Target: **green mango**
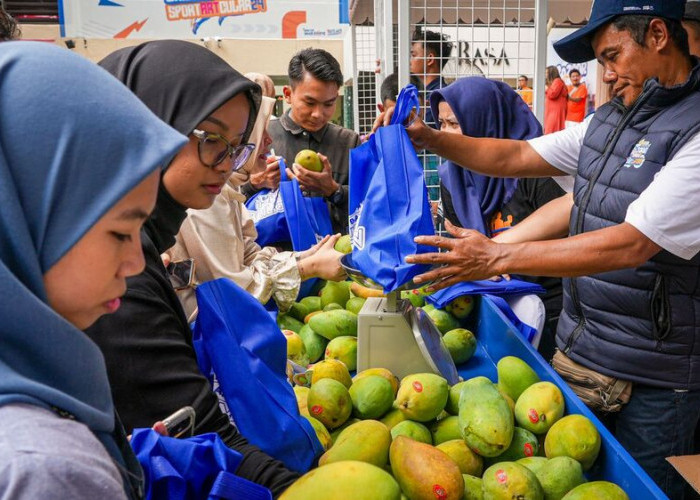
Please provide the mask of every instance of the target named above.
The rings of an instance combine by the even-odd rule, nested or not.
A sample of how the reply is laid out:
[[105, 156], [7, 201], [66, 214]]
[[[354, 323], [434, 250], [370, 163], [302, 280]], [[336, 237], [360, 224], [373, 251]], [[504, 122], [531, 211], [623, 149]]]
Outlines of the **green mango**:
[[278, 500], [325, 500], [342, 499], [365, 500], [401, 500], [401, 491], [398, 483], [389, 473], [378, 467], [364, 462], [354, 461], [343, 461], [333, 463], [311, 470], [296, 481], [280, 496]]
[[333, 339], [340, 336], [357, 336], [357, 315], [351, 312], [344, 310], [333, 310], [318, 314], [310, 318], [308, 323], [315, 332], [329, 340]]
[[393, 474], [405, 495], [412, 500], [433, 499], [438, 498], [442, 500], [460, 500], [464, 493], [464, 480], [457, 464], [444, 452], [430, 445], [413, 440], [403, 436], [397, 436], [392, 442], [390, 449], [390, 461]]
[[545, 453], [548, 458], [563, 456], [571, 457], [581, 463], [584, 471], [589, 470], [597, 458], [601, 447], [601, 440], [599, 432], [593, 423], [586, 417], [582, 415], [568, 415], [553, 424], [545, 438]]
[[394, 395], [395, 396], [398, 390], [399, 386], [399, 381], [397, 377], [393, 373], [387, 369], [383, 368], [369, 368], [357, 373], [353, 380], [355, 382], [367, 376], [371, 376], [378, 375], [388, 380], [392, 386]]
[[507, 356], [498, 361], [497, 365], [498, 381], [498, 386], [500, 390], [516, 401], [525, 390], [530, 386], [540, 381], [539, 377], [529, 365], [519, 358], [512, 356]]
[[535, 475], [527, 468], [519, 464], [512, 462], [500, 462], [488, 468], [482, 476], [484, 499], [499, 500], [523, 499], [530, 500], [544, 500], [544, 493]]
[[320, 359], [324, 354], [327, 343], [328, 345], [328, 340], [314, 332], [312, 328], [307, 323], [299, 330], [299, 335], [303, 342], [306, 349], [306, 354], [308, 357], [310, 363], [314, 363]]
[[350, 296], [349, 287], [341, 282], [328, 281], [321, 291], [321, 301], [322, 307], [324, 307], [331, 303], [344, 304], [349, 300]]
[[354, 418], [349, 418], [344, 424], [330, 432], [332, 443], [335, 443], [340, 434], [344, 430], [348, 427], [353, 424], [361, 421], [360, 419]]
[[586, 482], [580, 463], [572, 458], [563, 456], [551, 459], [535, 474], [544, 492], [545, 500], [560, 500], [570, 491], [576, 487]]
[[385, 424], [390, 431], [397, 425], [401, 422], [405, 421], [406, 419], [405, 415], [397, 408], [393, 408], [383, 416], [380, 421]]
[[322, 310], [325, 312], [335, 310], [339, 310], [344, 309], [340, 304], [336, 303], [331, 303], [324, 306]]
[[297, 386], [299, 385], [293, 387], [293, 389], [299, 410], [301, 415], [306, 416], [310, 416], [308, 412], [307, 401], [308, 393], [310, 390], [310, 388], [303, 386]]
[[537, 436], [529, 431], [515, 426], [513, 437], [511, 444], [506, 451], [497, 457], [498, 461], [501, 462], [516, 461], [522, 458], [536, 456], [539, 451], [539, 444]]
[[305, 316], [312, 312], [309, 307], [304, 304], [300, 302], [294, 302], [286, 314], [303, 323]]
[[517, 400], [515, 406], [515, 418], [520, 426], [536, 434], [546, 434], [553, 424], [563, 416], [565, 408], [565, 403], [561, 391], [557, 386], [550, 382], [537, 382], [526, 389]]
[[447, 382], [443, 377], [430, 373], [421, 373], [403, 377], [396, 398], [396, 405], [404, 414], [407, 418], [419, 422], [427, 422], [437, 417], [444, 409], [448, 398], [449, 388]]
[[463, 439], [455, 439], [437, 445], [436, 448], [446, 453], [459, 467], [462, 474], [468, 474], [474, 476], [482, 476], [484, 463], [482, 457], [470, 450]]
[[325, 351], [324, 359], [336, 359], [343, 362], [347, 367], [349, 371], [355, 371], [357, 364], [357, 337], [351, 336], [342, 336], [340, 337], [336, 337], [328, 342]]
[[331, 463], [350, 460], [355, 460], [369, 463], [381, 468], [387, 465], [391, 440], [390, 433], [384, 424], [375, 420], [364, 420], [346, 427], [340, 434], [331, 448], [322, 455], [319, 460], [319, 466], [324, 466]]
[[531, 470], [535, 474], [547, 463], [548, 459], [544, 457], [538, 456], [531, 456], [533, 457], [528, 457], [517, 460], [516, 463], [524, 466]]
[[585, 483], [576, 487], [566, 494], [562, 500], [629, 500], [628, 496], [623, 489], [613, 483], [605, 481], [594, 481], [596, 482]]
[[361, 419], [376, 419], [381, 417], [391, 409], [393, 403], [394, 397], [393, 389], [390, 382], [381, 376], [375, 375], [355, 380], [349, 390], [353, 405], [353, 415]]
[[304, 324], [293, 317], [285, 314], [278, 314], [277, 319], [277, 324], [280, 330], [290, 330], [298, 334]]
[[465, 488], [463, 500], [483, 500], [482, 484], [483, 482], [481, 478], [472, 476], [467, 474], [463, 474], [464, 484], [465, 482]]
[[324, 450], [328, 450], [333, 444], [330, 433], [322, 423], [316, 419], [308, 415], [303, 415], [311, 424], [315, 431], [316, 435]]
[[437, 328], [443, 335], [449, 331], [460, 327], [459, 321], [449, 313], [443, 310], [436, 309], [433, 305], [429, 304], [422, 308], [425, 313], [429, 316]]
[[345, 305], [345, 309], [358, 315], [367, 300], [361, 297], [351, 297]]
[[445, 310], [451, 314], [456, 318], [460, 320], [466, 319], [472, 311], [474, 307], [475, 303], [473, 297], [468, 295], [464, 295], [456, 298], [450, 302], [445, 306]]
[[320, 421], [329, 429], [333, 429], [339, 427], [349, 418], [352, 411], [352, 402], [347, 388], [335, 379], [325, 378], [313, 383], [307, 397], [307, 406], [310, 415]]
[[457, 416], [449, 416], [445, 418], [434, 422], [430, 427], [434, 445], [438, 445], [446, 441], [457, 439], [462, 439], [461, 433], [459, 425], [459, 420]]
[[352, 252], [352, 247], [350, 235], [342, 235], [337, 241], [334, 246], [335, 250], [343, 254], [348, 254]]
[[514, 431], [513, 415], [506, 401], [490, 380], [484, 377], [477, 377], [467, 381], [463, 387], [459, 405], [459, 423], [463, 438], [472, 451], [484, 457], [495, 457], [507, 450], [511, 443]]
[[298, 302], [302, 304], [309, 310], [309, 313], [316, 311], [320, 311], [322, 309], [321, 298], [318, 296], [309, 296], [302, 299]]
[[409, 300], [414, 307], [423, 307], [426, 305], [425, 298], [425, 294], [419, 289], [415, 289], [413, 290], [401, 291], [401, 299], [405, 300]]
[[448, 397], [448, 401], [446, 405], [445, 410], [452, 415], [458, 415], [459, 411], [459, 401], [462, 389], [466, 381], [462, 381], [450, 387]]
[[477, 342], [473, 333], [469, 330], [461, 328], [448, 331], [443, 337], [443, 341], [453, 360], [456, 365], [462, 364], [468, 361], [472, 357], [476, 350], [477, 346]]
[[398, 436], [402, 436], [427, 444], [433, 444], [431, 434], [427, 427], [420, 423], [409, 420], [405, 420], [398, 423], [390, 430], [392, 439], [396, 439]]
[[311, 383], [312, 385], [325, 378], [330, 378], [342, 383], [348, 390], [353, 383], [346, 365], [341, 361], [333, 359], [318, 361], [311, 368]]

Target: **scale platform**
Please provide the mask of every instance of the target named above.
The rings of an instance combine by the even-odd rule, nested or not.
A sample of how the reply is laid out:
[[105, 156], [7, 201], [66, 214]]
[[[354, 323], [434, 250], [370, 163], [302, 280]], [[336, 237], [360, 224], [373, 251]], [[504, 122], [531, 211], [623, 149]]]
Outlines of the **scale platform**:
[[[368, 298], [358, 316], [357, 370], [361, 371], [370, 368], [386, 368], [400, 378], [410, 374], [430, 372], [441, 375], [452, 385], [460, 381], [455, 364], [443, 342], [441, 334], [430, 318], [422, 309], [414, 307], [408, 300], [399, 300], [400, 291], [418, 287], [411, 282], [383, 297], [375, 298]], [[379, 285], [363, 275], [353, 266], [351, 254], [347, 254], [340, 260], [350, 279], [368, 288], [381, 289]]]

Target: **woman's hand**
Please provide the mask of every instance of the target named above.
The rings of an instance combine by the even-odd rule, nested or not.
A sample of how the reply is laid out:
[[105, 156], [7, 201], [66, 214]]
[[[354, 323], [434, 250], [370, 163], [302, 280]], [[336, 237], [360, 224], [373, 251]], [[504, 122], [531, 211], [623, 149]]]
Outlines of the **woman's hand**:
[[502, 274], [497, 268], [496, 264], [498, 259], [499, 245], [477, 231], [458, 228], [446, 220], [446, 227], [453, 238], [448, 238], [437, 236], [420, 236], [415, 238], [415, 243], [432, 246], [448, 251], [441, 253], [428, 253], [410, 256], [406, 258], [406, 263], [441, 265], [441, 267], [413, 278], [415, 283], [434, 282], [428, 289], [432, 291], [443, 289], [459, 282], [486, 279]]
[[302, 260], [307, 258], [315, 254], [333, 235], [326, 235], [317, 243], [305, 251], [297, 252], [296, 256], [298, 260]]
[[341, 235], [337, 234], [326, 238], [315, 246], [319, 246], [313, 254], [300, 260], [298, 264], [300, 275], [303, 280], [315, 277], [333, 281], [341, 281], [346, 278], [346, 274], [340, 264], [340, 258], [344, 255], [333, 248]]

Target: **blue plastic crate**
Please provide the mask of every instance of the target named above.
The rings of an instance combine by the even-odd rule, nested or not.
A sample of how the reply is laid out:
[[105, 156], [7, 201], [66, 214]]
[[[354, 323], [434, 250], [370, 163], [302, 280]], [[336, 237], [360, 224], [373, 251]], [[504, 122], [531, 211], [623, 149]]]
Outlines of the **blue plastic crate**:
[[572, 391], [560, 377], [522, 337], [496, 306], [486, 296], [478, 301], [475, 331], [478, 342], [477, 349], [473, 357], [465, 364], [458, 366], [459, 373], [465, 380], [477, 376], [486, 376], [493, 381], [497, 380], [496, 363], [505, 356], [517, 356], [529, 364], [543, 381], [553, 382], [562, 390], [566, 403], [566, 414], [581, 414], [589, 418], [596, 426], [601, 436], [602, 444], [600, 454], [595, 464], [586, 474], [589, 480], [605, 480], [613, 482], [623, 488], [632, 500], [661, 499], [668, 498], [620, 444], [607, 429]]

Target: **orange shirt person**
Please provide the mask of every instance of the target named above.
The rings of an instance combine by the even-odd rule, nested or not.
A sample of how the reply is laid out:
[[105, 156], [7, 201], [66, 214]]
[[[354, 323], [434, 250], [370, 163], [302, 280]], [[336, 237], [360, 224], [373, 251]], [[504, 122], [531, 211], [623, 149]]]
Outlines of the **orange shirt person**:
[[586, 104], [588, 93], [586, 85], [581, 82], [581, 72], [577, 69], [572, 69], [569, 74], [572, 85], [568, 87], [568, 97], [566, 123], [567, 128], [575, 125], [583, 121], [586, 114]]
[[533, 90], [529, 86], [529, 80], [527, 76], [521, 75], [518, 79], [518, 83], [516, 92], [520, 95], [523, 100], [529, 107], [532, 111], [533, 101]]

